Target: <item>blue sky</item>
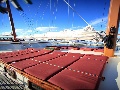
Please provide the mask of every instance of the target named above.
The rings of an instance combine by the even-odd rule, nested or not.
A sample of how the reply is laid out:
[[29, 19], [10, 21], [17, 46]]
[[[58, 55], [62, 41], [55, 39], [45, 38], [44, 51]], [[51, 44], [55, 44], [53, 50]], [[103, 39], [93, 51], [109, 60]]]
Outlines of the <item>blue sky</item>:
[[[23, 8], [24, 12], [16, 10], [10, 2], [10, 4], [13, 17], [16, 31], [17, 35], [27, 35], [38, 34], [55, 31], [56, 33], [65, 29], [69, 29], [73, 30], [85, 27], [87, 24], [70, 8], [68, 6], [63, 0], [32, 0], [33, 4], [31, 5], [24, 3], [24, 0], [18, 0], [18, 1], [22, 8]], [[109, 8], [110, 4], [110, 0], [66, 0], [87, 22], [95, 28], [95, 30], [104, 30], [105, 32], [107, 23]], [[8, 15], [0, 13], [0, 34], [6, 33], [10, 33], [11, 31], [11, 27], [9, 21]], [[5, 4], [0, 4], [3, 6], [5, 6]]]

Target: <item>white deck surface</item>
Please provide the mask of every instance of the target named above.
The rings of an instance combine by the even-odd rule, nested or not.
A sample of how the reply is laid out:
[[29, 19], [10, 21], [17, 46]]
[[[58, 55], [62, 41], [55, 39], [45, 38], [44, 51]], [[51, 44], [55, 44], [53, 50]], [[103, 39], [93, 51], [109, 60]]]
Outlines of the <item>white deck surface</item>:
[[[111, 57], [110, 59], [109, 57], [108, 64], [106, 64], [103, 74], [104, 77], [105, 75], [105, 81], [101, 81], [99, 88], [99, 90], [120, 90], [120, 87], [118, 89], [118, 86], [120, 86], [120, 79], [120, 74], [119, 75], [117, 74], [120, 73], [120, 62], [120, 57]], [[117, 67], [118, 69], [118, 62], [119, 64], [119, 72], [118, 72]], [[118, 81], [119, 79], [119, 82], [117, 82], [116, 83], [116, 78], [117, 80]]]
[[108, 64], [106, 64], [103, 74], [103, 76], [107, 77], [106, 78], [105, 81], [101, 81], [99, 88], [99, 90], [120, 90], [120, 51], [116, 52], [115, 53], [116, 57], [110, 57], [108, 61]]

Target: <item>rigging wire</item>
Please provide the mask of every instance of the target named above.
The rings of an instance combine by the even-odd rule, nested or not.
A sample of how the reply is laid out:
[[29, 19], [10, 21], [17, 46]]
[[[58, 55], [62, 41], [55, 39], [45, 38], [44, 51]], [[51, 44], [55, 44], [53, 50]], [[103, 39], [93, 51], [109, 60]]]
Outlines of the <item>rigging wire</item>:
[[75, 10], [74, 9], [68, 2], [65, 1], [67, 0], [63, 0], [75, 13], [88, 25], [90, 24], [87, 22], [86, 21], [79, 13]]

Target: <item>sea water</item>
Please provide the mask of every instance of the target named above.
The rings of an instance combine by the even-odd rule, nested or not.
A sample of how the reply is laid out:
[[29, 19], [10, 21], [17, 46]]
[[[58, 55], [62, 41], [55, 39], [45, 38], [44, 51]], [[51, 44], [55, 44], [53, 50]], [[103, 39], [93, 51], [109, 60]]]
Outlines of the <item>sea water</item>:
[[[46, 42], [46, 43], [19, 43], [19, 44], [13, 44], [13, 43], [10, 43], [10, 44], [0, 44], [0, 51], [13, 51], [13, 50], [22, 50], [22, 49], [26, 49], [26, 48], [45, 48], [46, 46], [72, 46], [68, 44], [67, 45], [66, 44], [64, 45], [64, 44], [54, 44], [50, 42]], [[104, 46], [90, 46], [91, 45], [81, 46], [81, 45], [80, 46], [78, 45], [77, 47], [81, 48], [81, 47], [99, 48], [99, 49], [103, 49], [104, 48]], [[115, 51], [120, 51], [120, 46], [118, 46], [116, 47]], [[76, 45], [75, 45], [76, 46]]]
[[28, 48], [45, 48], [47, 46], [51, 46], [53, 44], [49, 43], [20, 43], [18, 44], [0, 44], [0, 51], [7, 51], [20, 50]]

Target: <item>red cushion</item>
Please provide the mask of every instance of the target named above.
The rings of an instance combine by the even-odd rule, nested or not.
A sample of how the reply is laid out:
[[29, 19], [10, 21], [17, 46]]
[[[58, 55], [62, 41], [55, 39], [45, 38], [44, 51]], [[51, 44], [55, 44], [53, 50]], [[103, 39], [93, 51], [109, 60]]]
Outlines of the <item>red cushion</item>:
[[63, 55], [67, 53], [65, 52], [59, 52], [56, 51], [52, 52], [48, 54], [43, 55], [41, 56], [35, 57], [33, 58], [42, 62], [50, 60]]
[[90, 60], [86, 58], [87, 59], [83, 58], [85, 59], [81, 59], [78, 61], [69, 66], [68, 68], [75, 70], [81, 71], [89, 73], [94, 74], [99, 76], [100, 75], [102, 70], [103, 70], [104, 64], [104, 62], [102, 61], [94, 60]]
[[[5, 62], [5, 63], [10, 63], [15, 61], [19, 61], [19, 60], [28, 59], [32, 57], [34, 57], [40, 55], [46, 54], [52, 51], [51, 50], [44, 50], [44, 49], [41, 50], [36, 52], [36, 51], [35, 52], [25, 52], [25, 50], [20, 50], [20, 51], [18, 51], [18, 53], [16, 55], [10, 55], [10, 56], [7, 56], [7, 54], [4, 55], [4, 57], [1, 56], [0, 58], [2, 58], [3, 62]], [[9, 58], [6, 58], [6, 56]], [[25, 52], [25, 53], [24, 52]], [[11, 57], [12, 56], [12, 57]]]
[[21, 70], [22, 70], [29, 67], [37, 64], [40, 63], [38, 60], [32, 59], [25, 59], [27, 60], [23, 60], [18, 62], [12, 62], [11, 65]]
[[17, 53], [18, 54], [14, 54], [17, 52], [5, 52], [7, 53], [2, 53], [0, 54], [0, 58], [7, 57], [15, 56], [19, 54]]
[[71, 64], [80, 58], [80, 56], [83, 56], [85, 54], [72, 53], [67, 53], [67, 54], [61, 57], [54, 59], [50, 61], [48, 61], [48, 63], [53, 64], [58, 66], [63, 67], [67, 66]]
[[2, 62], [9, 63], [10, 63], [14, 61], [17, 61], [26, 59], [30, 57], [27, 53], [26, 55], [22, 55], [10, 57], [5, 58], [1, 59], [4, 61]]
[[60, 70], [62, 69], [55, 66], [47, 64], [42, 63], [37, 65], [36, 65], [26, 69], [24, 71], [29, 74], [36, 77], [37, 78], [44, 80], [49, 78], [53, 76], [54, 75], [60, 71], [58, 70]]
[[97, 55], [84, 55], [83, 58], [87, 58], [97, 60], [104, 60], [105, 63], [108, 59], [108, 57], [107, 56]]
[[75, 53], [67, 53], [67, 55], [73, 55], [81, 57], [85, 56], [83, 55], [85, 54]]
[[[21, 70], [23, 70], [23, 69], [31, 66], [45, 61], [55, 58], [61, 55], [64, 55], [66, 53], [64, 52], [53, 52], [53, 53], [40, 56], [32, 58], [27, 60], [23, 60], [18, 62], [14, 62], [19, 60], [12, 59], [10, 62], [15, 61], [11, 64]], [[29, 57], [33, 56], [32, 57], [36, 55], [34, 54], [38, 52], [33, 53], [29, 54], [28, 53]], [[21, 57], [20, 55], [19, 59], [20, 61], [20, 57]], [[41, 51], [40, 50], [40, 52], [41, 52]], [[8, 60], [7, 59], [7, 61], [8, 61]]]
[[60, 87], [65, 90], [81, 90], [85, 89], [83, 90], [90, 89], [95, 90], [96, 88], [97, 83], [98, 79], [99, 78], [91, 76], [82, 74], [79, 72], [75, 72], [71, 70], [63, 70], [63, 71], [52, 77], [48, 80], [50, 82]]

